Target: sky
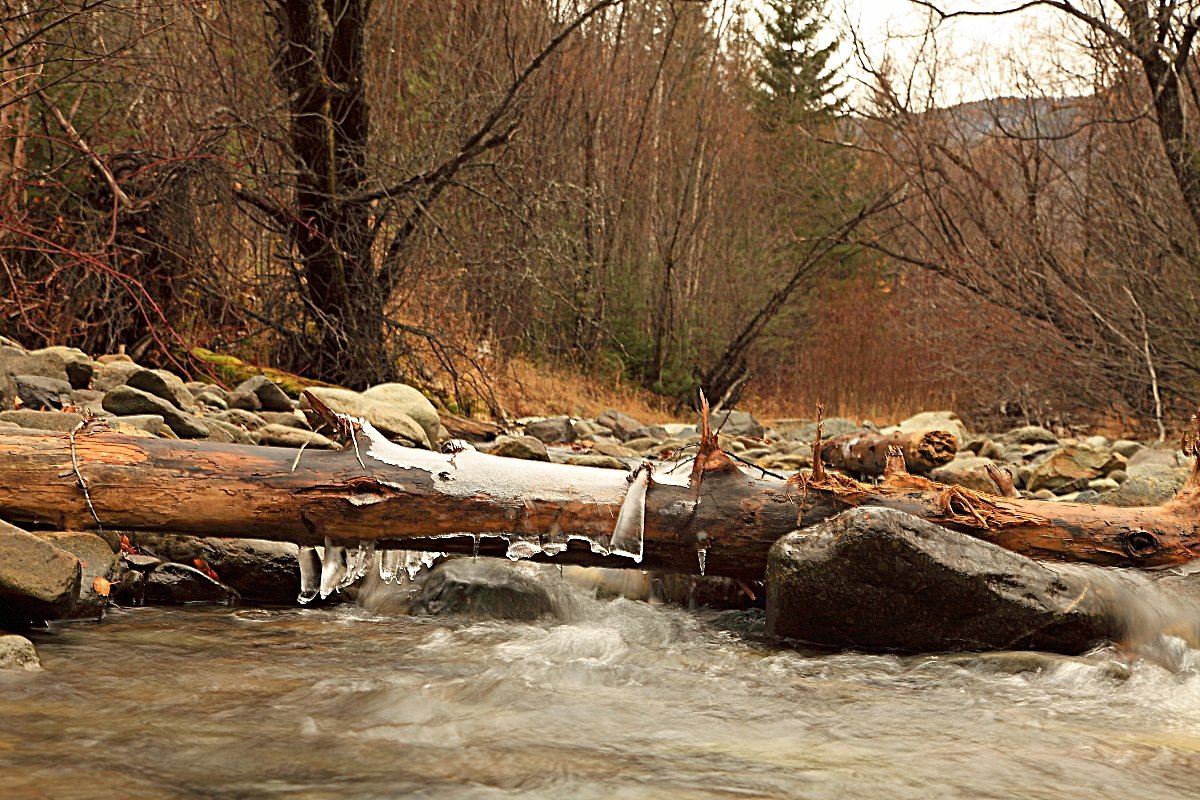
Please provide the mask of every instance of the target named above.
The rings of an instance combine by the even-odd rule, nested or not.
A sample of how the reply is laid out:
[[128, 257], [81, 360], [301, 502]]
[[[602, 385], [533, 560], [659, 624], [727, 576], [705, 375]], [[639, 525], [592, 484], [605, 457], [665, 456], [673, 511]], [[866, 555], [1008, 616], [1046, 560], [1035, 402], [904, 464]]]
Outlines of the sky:
[[[868, 59], [878, 66], [887, 56], [904, 76], [912, 75], [917, 105], [930, 98], [939, 106], [997, 96], [1030, 94], [1065, 95], [1089, 91], [1088, 67], [1080, 52], [1081, 30], [1054, 9], [1030, 9], [1011, 15], [980, 18], [960, 18], [943, 22], [931, 42], [924, 36], [929, 20], [928, 11], [907, 0], [829, 0], [828, 8], [844, 42], [850, 38], [849, 30], [857, 36]], [[1017, 4], [1016, 0], [941, 0], [945, 9], [995, 9]], [[928, 69], [909, 70], [920, 53], [939, 63], [935, 80], [930, 81]], [[851, 73], [864, 83], [868, 74], [851, 62]], [[866, 91], [860, 86], [857, 97]]]

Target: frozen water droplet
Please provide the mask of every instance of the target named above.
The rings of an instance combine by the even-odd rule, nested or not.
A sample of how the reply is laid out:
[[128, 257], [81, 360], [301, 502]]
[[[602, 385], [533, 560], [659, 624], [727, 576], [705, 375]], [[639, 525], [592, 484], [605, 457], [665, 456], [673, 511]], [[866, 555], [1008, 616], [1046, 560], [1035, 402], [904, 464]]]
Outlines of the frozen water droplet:
[[509, 543], [506, 552], [506, 557], [513, 561], [529, 558], [542, 552], [542, 547], [536, 539], [514, 536], [509, 539]]
[[346, 572], [337, 588], [345, 588], [364, 576], [372, 563], [375, 549], [374, 541], [370, 541], [365, 543], [361, 542], [352, 550], [347, 551], [346, 561], [347, 563]]
[[341, 586], [347, 572], [347, 553], [344, 547], [333, 545], [327, 536], [323, 553], [320, 586], [320, 597], [324, 599]]
[[707, 548], [700, 548], [697, 552], [699, 567], [699, 572], [701, 576], [705, 576], [706, 566]]
[[480, 541], [480, 537], [477, 533], [473, 537], [473, 554], [472, 552], [473, 563], [477, 562], [479, 554]]
[[315, 547], [308, 546], [300, 548], [297, 555], [301, 582], [300, 592], [297, 599], [300, 604], [307, 604], [317, 596], [319, 590], [322, 564], [320, 555]]
[[641, 562], [643, 556], [645, 517], [645, 505], [650, 473], [650, 468], [644, 465], [638, 471], [634, 480], [627, 492], [621, 506], [610, 542], [609, 548], [611, 553], [631, 558], [637, 563]]

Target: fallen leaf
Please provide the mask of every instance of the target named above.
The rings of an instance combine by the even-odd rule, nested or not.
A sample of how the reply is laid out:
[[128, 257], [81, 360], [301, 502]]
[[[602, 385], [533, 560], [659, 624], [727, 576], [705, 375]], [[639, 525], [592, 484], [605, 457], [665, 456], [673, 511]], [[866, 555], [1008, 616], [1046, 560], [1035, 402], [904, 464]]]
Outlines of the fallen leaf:
[[104, 597], [109, 597], [113, 583], [101, 576], [95, 576], [92, 586], [97, 595]]
[[209, 566], [205, 559], [196, 557], [194, 560], [194, 566], [216, 582], [220, 580], [217, 573]]
[[138, 552], [136, 548], [132, 546], [130, 541], [127, 535], [121, 533], [120, 538], [120, 552], [132, 555]]

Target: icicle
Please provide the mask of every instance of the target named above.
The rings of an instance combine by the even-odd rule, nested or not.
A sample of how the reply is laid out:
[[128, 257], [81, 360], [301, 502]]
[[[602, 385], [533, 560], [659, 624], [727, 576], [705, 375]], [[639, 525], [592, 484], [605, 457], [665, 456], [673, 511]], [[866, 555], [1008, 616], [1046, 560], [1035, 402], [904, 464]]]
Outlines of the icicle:
[[345, 588], [364, 576], [372, 563], [375, 549], [374, 541], [364, 543], [360, 542], [353, 550], [349, 550], [346, 555], [346, 572], [336, 588]]
[[386, 584], [391, 584], [397, 581], [399, 571], [404, 562], [405, 551], [399, 550], [384, 550], [378, 555], [379, 571], [380, 577]]
[[644, 464], [636, 471], [634, 479], [624, 499], [616, 521], [609, 548], [611, 553], [631, 558], [637, 563], [642, 562], [644, 543], [645, 511], [646, 497], [651, 469], [649, 465]]
[[320, 556], [315, 547], [308, 546], [299, 548], [297, 556], [299, 566], [301, 582], [300, 592], [297, 599], [300, 604], [307, 604], [317, 596], [320, 586], [321, 571], [322, 565]]
[[480, 539], [481, 538], [479, 534], [474, 534], [473, 537], [473, 554], [472, 552], [473, 563], [477, 563], [479, 555]]
[[322, 563], [320, 587], [320, 597], [324, 599], [341, 586], [347, 572], [347, 553], [344, 547], [334, 546], [326, 536]]
[[706, 566], [707, 548], [701, 548], [697, 551], [699, 566], [699, 571], [701, 576], [705, 576]]
[[509, 543], [506, 552], [506, 557], [513, 561], [518, 561], [522, 559], [529, 558], [542, 552], [542, 548], [540, 542], [530, 537], [523, 537], [515, 535], [508, 539]]

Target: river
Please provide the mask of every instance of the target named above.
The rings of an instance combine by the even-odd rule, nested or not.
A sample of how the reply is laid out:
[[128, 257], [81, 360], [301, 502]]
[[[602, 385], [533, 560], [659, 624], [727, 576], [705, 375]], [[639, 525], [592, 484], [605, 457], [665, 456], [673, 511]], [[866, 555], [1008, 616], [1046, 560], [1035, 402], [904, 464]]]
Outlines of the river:
[[275, 610], [217, 607], [114, 610], [104, 621], [63, 624], [32, 635], [46, 669], [38, 673], [0, 673], [0, 796], [8, 800], [211, 798], [663, 798], [1179, 798], [1200, 796], [1200, 652], [1164, 638], [1150, 657], [1127, 663], [1108, 650], [1080, 659], [1022, 654], [905, 657], [805, 652], [766, 641], [760, 612], [697, 612], [621, 599], [599, 600], [563, 582], [557, 616], [532, 622], [456, 617], [422, 618], [378, 613], [356, 606]]

